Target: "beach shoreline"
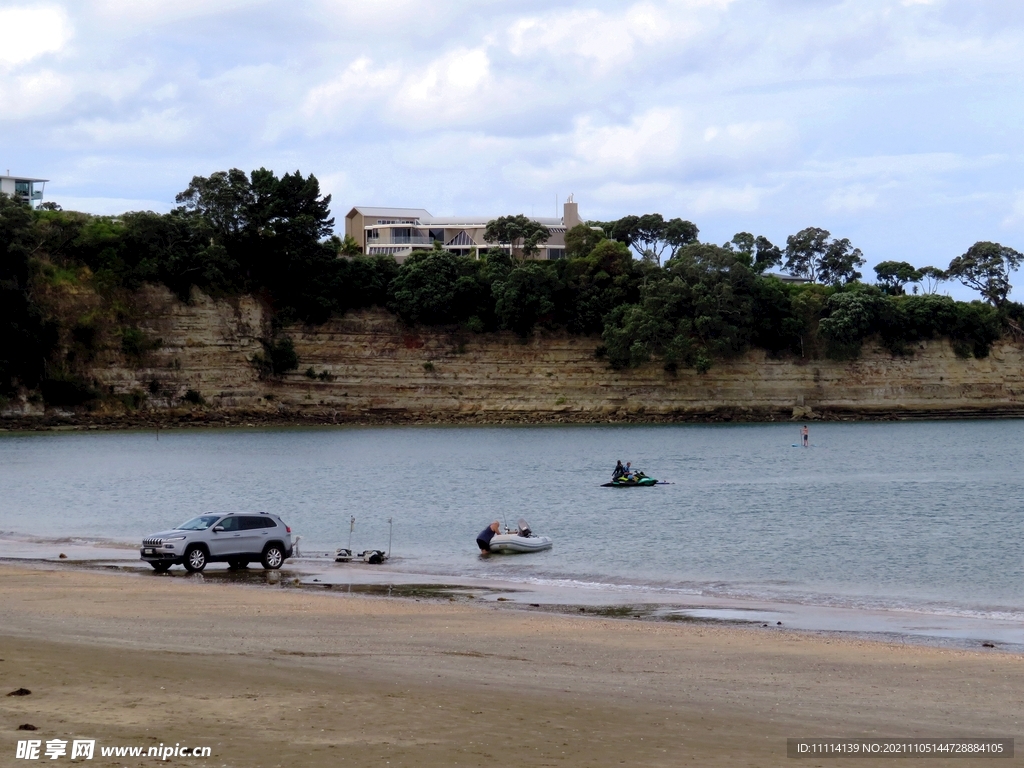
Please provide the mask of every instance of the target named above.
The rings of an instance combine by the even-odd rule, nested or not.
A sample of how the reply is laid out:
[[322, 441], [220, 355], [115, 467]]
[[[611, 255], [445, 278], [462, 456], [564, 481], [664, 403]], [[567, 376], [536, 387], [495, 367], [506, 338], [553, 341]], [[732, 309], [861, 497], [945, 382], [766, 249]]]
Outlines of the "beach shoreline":
[[494, 603], [423, 598], [398, 600], [325, 591], [255, 589], [192, 579], [146, 578], [78, 569], [35, 568], [2, 564], [0, 570], [0, 673], [10, 689], [25, 687], [32, 696], [0, 698], [0, 728], [11, 751], [26, 722], [38, 728], [33, 737], [94, 738], [104, 743], [181, 742], [212, 746], [217, 766], [329, 765], [516, 765], [787, 765], [786, 737], [1015, 737], [1019, 727], [1024, 658], [1014, 655], [909, 646], [774, 630], [763, 633], [717, 625], [641, 621], [499, 609]]
[[987, 407], [911, 408], [886, 406], [875, 407], [850, 407], [753, 409], [725, 406], [665, 413], [641, 409], [626, 413], [596, 410], [421, 412], [385, 408], [356, 411], [328, 410], [317, 412], [214, 409], [176, 409], [126, 413], [86, 412], [60, 410], [30, 415], [6, 415], [0, 418], [0, 433], [88, 431], [130, 431], [232, 428], [290, 428], [413, 426], [439, 427], [534, 426], [648, 426], [680, 424], [756, 424], [812, 422], [882, 422], [905, 421], [1014, 420], [1024, 419], [1024, 408], [1016, 405]]
[[234, 572], [222, 564], [211, 564], [203, 574], [192, 575], [179, 568], [158, 576], [137, 555], [137, 547], [126, 542], [91, 542], [71, 537], [58, 541], [0, 533], [0, 564], [46, 569], [117, 572], [127, 576], [198, 580], [210, 586], [236, 586], [377, 596], [397, 599], [418, 598], [470, 601], [506, 609], [619, 618], [651, 622], [721, 626], [754, 631], [790, 631], [809, 636], [855, 639], [960, 650], [982, 649], [1024, 656], [1024, 633], [1016, 613], [995, 617], [978, 615], [974, 612], [831, 605], [825, 600], [810, 603], [774, 598], [714, 594], [703, 591], [602, 583], [585, 583], [562, 579], [514, 579], [505, 574], [490, 576], [462, 575], [402, 567], [401, 558], [381, 565], [367, 565], [358, 561], [336, 565], [328, 552], [314, 552], [290, 559], [281, 571], [267, 571], [257, 566]]

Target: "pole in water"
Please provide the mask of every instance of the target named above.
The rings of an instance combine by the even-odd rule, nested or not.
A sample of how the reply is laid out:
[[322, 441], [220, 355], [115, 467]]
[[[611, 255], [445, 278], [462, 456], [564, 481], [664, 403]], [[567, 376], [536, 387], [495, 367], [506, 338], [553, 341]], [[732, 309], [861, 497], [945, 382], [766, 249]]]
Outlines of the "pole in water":
[[389, 539], [388, 558], [390, 559], [391, 550], [392, 542], [392, 536], [393, 526], [391, 517], [388, 518], [389, 530]]
[[352, 547], [351, 543], [352, 539], [352, 535], [354, 528], [355, 518], [356, 517], [352, 516], [350, 522], [350, 532], [348, 544], [348, 549], [350, 553], [352, 551]]

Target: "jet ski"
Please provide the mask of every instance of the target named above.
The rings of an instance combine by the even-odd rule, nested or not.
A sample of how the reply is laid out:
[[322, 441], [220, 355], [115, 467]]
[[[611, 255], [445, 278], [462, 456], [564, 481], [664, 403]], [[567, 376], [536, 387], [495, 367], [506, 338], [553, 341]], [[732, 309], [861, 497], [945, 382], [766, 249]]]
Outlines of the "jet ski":
[[614, 479], [608, 483], [602, 484], [602, 487], [647, 487], [656, 485], [658, 481], [654, 478], [648, 477], [642, 472], [636, 472], [629, 475], [622, 475]]

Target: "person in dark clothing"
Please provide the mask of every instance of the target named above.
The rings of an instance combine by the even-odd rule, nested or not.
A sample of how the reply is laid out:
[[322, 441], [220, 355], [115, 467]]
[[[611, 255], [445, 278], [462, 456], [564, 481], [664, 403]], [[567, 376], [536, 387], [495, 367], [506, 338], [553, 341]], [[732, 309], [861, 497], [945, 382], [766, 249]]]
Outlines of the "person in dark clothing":
[[477, 543], [482, 553], [487, 554], [490, 552], [490, 541], [500, 530], [500, 521], [494, 521], [490, 526], [482, 531], [477, 538]]
[[613, 472], [613, 476], [612, 481], [616, 480], [620, 477], [625, 474], [625, 469], [622, 463], [619, 459]]

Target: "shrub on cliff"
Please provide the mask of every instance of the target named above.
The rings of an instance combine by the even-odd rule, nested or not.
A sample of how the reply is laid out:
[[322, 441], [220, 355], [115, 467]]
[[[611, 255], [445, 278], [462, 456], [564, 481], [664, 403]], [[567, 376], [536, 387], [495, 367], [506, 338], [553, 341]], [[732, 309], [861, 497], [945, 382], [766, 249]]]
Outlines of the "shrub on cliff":
[[913, 343], [937, 337], [948, 337], [960, 355], [988, 356], [990, 345], [1002, 335], [1004, 319], [995, 308], [982, 302], [956, 302], [948, 296], [929, 295], [917, 296], [886, 296], [873, 286], [859, 286], [854, 289], [834, 294], [828, 299], [825, 318], [820, 321], [819, 332], [828, 343], [828, 352], [831, 357], [848, 358], [857, 356], [864, 340], [876, 335], [893, 354], [906, 354]]
[[501, 328], [514, 331], [521, 336], [528, 336], [539, 322], [550, 319], [556, 308], [555, 300], [561, 286], [554, 268], [548, 263], [535, 261], [526, 263], [510, 272], [507, 276], [494, 282], [491, 287], [494, 298], [494, 311]]
[[57, 329], [33, 299], [29, 290], [29, 262], [33, 214], [28, 207], [5, 195], [0, 195], [0, 394], [12, 394], [19, 385], [34, 388], [43, 377], [45, 364], [57, 342]]
[[489, 303], [489, 286], [483, 276], [485, 263], [441, 250], [415, 252], [398, 268], [398, 272], [391, 284], [389, 308], [409, 324], [445, 325], [462, 323], [486, 310]]
[[338, 262], [339, 275], [337, 301], [337, 310], [340, 315], [347, 310], [378, 306], [387, 306], [390, 300], [390, 286], [399, 273], [399, 266], [392, 256], [356, 256], [350, 259], [343, 259]]
[[262, 340], [263, 351], [255, 353], [250, 362], [258, 370], [261, 379], [280, 375], [298, 368], [299, 360], [292, 339], [285, 337], [277, 340]]

